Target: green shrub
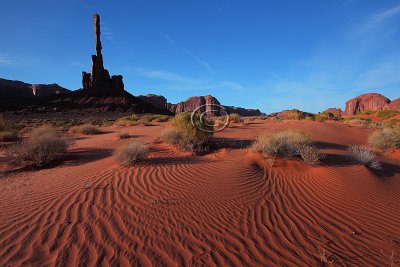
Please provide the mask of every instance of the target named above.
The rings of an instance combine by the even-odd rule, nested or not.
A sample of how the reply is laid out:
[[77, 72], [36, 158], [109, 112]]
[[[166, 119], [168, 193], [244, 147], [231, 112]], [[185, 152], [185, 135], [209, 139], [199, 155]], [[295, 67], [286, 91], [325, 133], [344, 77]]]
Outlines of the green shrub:
[[12, 155], [18, 159], [32, 161], [35, 165], [40, 166], [48, 163], [56, 159], [66, 152], [68, 148], [72, 143], [58, 132], [55, 128], [46, 125], [35, 129], [31, 132], [27, 139], [25, 140], [19, 145], [13, 149]]
[[354, 146], [348, 146], [348, 150], [352, 159], [356, 162], [365, 165], [374, 169], [381, 169], [381, 165], [380, 163], [376, 161], [376, 155], [372, 150], [365, 146], [352, 145]]
[[400, 127], [398, 126], [394, 126], [392, 127], [387, 127], [374, 131], [369, 137], [369, 144], [374, 147], [384, 150], [386, 150], [394, 148], [399, 148], [400, 146]]
[[333, 120], [340, 120], [341, 117], [340, 114], [336, 114], [331, 112], [324, 111], [326, 112], [319, 113], [315, 115], [315, 120], [318, 121]]
[[84, 125], [74, 126], [76, 127], [71, 127], [70, 130], [73, 133], [78, 133], [88, 135], [93, 135], [101, 133], [101, 131], [95, 126], [91, 124], [82, 124]]
[[370, 118], [366, 118], [358, 116], [354, 116], [345, 119], [344, 123], [352, 125], [368, 126], [369, 125], [372, 123], [372, 119]]
[[255, 141], [250, 149], [253, 151], [263, 153], [267, 157], [281, 157], [290, 159], [296, 157], [301, 157], [305, 162], [313, 165], [319, 163], [319, 161], [322, 157], [322, 155], [319, 151], [314, 145], [314, 143], [310, 136], [298, 130], [289, 129], [275, 133], [267, 133], [261, 136]]
[[398, 125], [396, 124], [400, 122], [400, 118], [395, 118], [393, 119], [389, 120], [391, 121], [386, 122], [386, 125], [391, 126]]
[[119, 147], [114, 151], [114, 155], [119, 162], [123, 165], [126, 166], [131, 165], [136, 162], [144, 160], [148, 155], [149, 153], [149, 149], [146, 145], [139, 141], [133, 141]]
[[175, 117], [171, 122], [172, 126], [177, 129], [182, 131], [188, 135], [196, 138], [202, 141], [204, 141], [212, 135], [213, 127], [213, 123], [205, 118], [201, 118], [199, 114], [193, 114], [193, 120], [194, 126], [192, 123], [191, 113], [178, 113]]
[[392, 117], [400, 113], [396, 110], [381, 110], [377, 112], [377, 117], [385, 119]]
[[125, 132], [119, 132], [117, 135], [119, 139], [127, 139], [131, 137], [131, 135], [129, 133]]

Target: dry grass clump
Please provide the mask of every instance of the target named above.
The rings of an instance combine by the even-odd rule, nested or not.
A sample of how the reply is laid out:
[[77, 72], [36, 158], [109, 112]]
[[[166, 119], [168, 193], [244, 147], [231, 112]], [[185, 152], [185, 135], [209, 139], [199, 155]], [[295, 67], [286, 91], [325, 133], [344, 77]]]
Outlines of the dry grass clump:
[[160, 115], [154, 120], [157, 122], [166, 122], [170, 120], [171, 118], [170, 116], [164, 115]]
[[340, 120], [341, 117], [340, 114], [335, 114], [331, 112], [326, 112], [328, 111], [320, 113], [319, 113], [315, 115], [315, 121], [319, 121], [321, 122], [327, 120]]
[[0, 115], [0, 142], [11, 142], [15, 141], [19, 139], [18, 133], [18, 129], [22, 128], [21, 124], [20, 126], [14, 124], [9, 121], [5, 120], [1, 114]]
[[348, 150], [352, 159], [356, 162], [364, 165], [374, 169], [381, 169], [381, 164], [377, 161], [376, 160], [376, 154], [369, 148], [365, 146], [354, 145], [348, 147]]
[[275, 133], [267, 133], [261, 136], [255, 141], [250, 149], [253, 151], [263, 153], [267, 157], [280, 157], [289, 159], [291, 158], [300, 157], [307, 163], [313, 165], [319, 164], [319, 163], [323, 156], [320, 152], [314, 145], [314, 143], [310, 136], [305, 133], [298, 130], [289, 129]]
[[143, 160], [147, 157], [149, 153], [149, 149], [146, 145], [139, 141], [133, 141], [119, 147], [114, 151], [114, 155], [116, 158], [122, 165], [127, 166]]
[[294, 110], [289, 110], [283, 113], [282, 115], [282, 119], [287, 120], [300, 120], [305, 118], [307, 114], [297, 109], [292, 109]]
[[397, 125], [399, 122], [400, 124], [400, 118], [395, 118], [393, 119], [392, 119], [386, 122], [386, 125], [390, 126]]
[[244, 122], [244, 118], [237, 113], [233, 113], [229, 114], [229, 121], [231, 122], [240, 123]]
[[199, 151], [203, 150], [205, 143], [205, 141], [197, 138], [194, 136], [188, 134], [183, 131], [178, 129], [173, 128], [171, 129], [166, 129], [161, 132], [160, 137], [161, 140], [169, 144], [177, 146], [180, 150], [187, 151]]
[[396, 110], [381, 110], [377, 112], [377, 117], [385, 119], [392, 117], [400, 113]]
[[367, 126], [371, 124], [372, 122], [371, 118], [355, 117], [349, 117], [351, 118], [347, 118], [344, 123], [351, 125], [363, 126]]
[[58, 158], [64, 154], [72, 143], [72, 142], [60, 134], [55, 128], [46, 125], [35, 129], [29, 134], [28, 138], [21, 143], [11, 149], [11, 155], [20, 161], [24, 160], [33, 162], [35, 165], [40, 166], [44, 165]]
[[387, 127], [374, 131], [369, 137], [369, 145], [378, 148], [382, 150], [386, 150], [394, 148], [399, 148], [400, 146], [400, 127], [398, 126], [393, 126], [391, 127]]
[[84, 125], [75, 126], [70, 128], [70, 130], [72, 133], [76, 133], [88, 135], [93, 135], [101, 133], [101, 131], [95, 126], [91, 124], [82, 124]]
[[122, 140], [123, 139], [127, 139], [131, 137], [131, 135], [129, 133], [125, 132], [120, 132], [117, 134], [118, 138]]
[[213, 122], [206, 119], [208, 118], [203, 117], [202, 120], [199, 114], [193, 114], [193, 121], [194, 125], [192, 124], [191, 113], [179, 113], [172, 119], [171, 123], [174, 128], [182, 131], [186, 134], [199, 140], [204, 141], [208, 139], [213, 133]]

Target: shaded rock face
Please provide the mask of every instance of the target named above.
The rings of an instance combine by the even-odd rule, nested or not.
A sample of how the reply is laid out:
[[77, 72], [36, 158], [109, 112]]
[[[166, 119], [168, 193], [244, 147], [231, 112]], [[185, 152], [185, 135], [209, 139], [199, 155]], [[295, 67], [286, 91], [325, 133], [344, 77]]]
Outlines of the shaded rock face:
[[329, 108], [324, 111], [322, 112], [327, 112], [331, 113], [335, 115], [342, 115], [343, 113], [342, 109], [338, 108]]
[[224, 106], [227, 111], [229, 114], [234, 113], [236, 113], [242, 116], [259, 116], [263, 115], [261, 111], [257, 109], [247, 109], [239, 107], [229, 106]]
[[107, 69], [104, 68], [103, 57], [101, 52], [102, 48], [100, 37], [100, 16], [94, 13], [93, 18], [96, 54], [92, 56], [92, 62], [90, 74], [84, 71], [82, 73], [82, 88], [88, 90], [96, 90], [119, 91], [124, 91], [123, 79], [122, 75], [115, 75], [111, 77]]
[[25, 106], [34, 104], [38, 99], [52, 95], [69, 93], [71, 91], [62, 87], [57, 84], [32, 84], [26, 83], [19, 81], [15, 81], [3, 79], [0, 78], [0, 109], [4, 110], [11, 109], [20, 108]]
[[221, 112], [220, 103], [215, 97], [208, 95], [206, 96], [197, 96], [191, 97], [185, 101], [179, 102], [179, 103], [175, 105], [171, 105], [170, 110], [171, 112], [178, 113], [187, 112], [191, 112], [201, 107], [199, 110], [200, 114], [205, 112], [210, 115], [214, 115], [216, 116], [221, 115]]
[[169, 109], [171, 105], [170, 103], [167, 103], [167, 99], [164, 96], [152, 94], [149, 94], [140, 96], [137, 97], [148, 103], [161, 110], [169, 110]]
[[366, 110], [381, 110], [387, 105], [391, 102], [390, 101], [389, 99], [380, 94], [374, 93], [370, 93], [366, 94], [363, 94], [346, 102], [345, 114], [348, 115], [355, 115], [360, 112]]

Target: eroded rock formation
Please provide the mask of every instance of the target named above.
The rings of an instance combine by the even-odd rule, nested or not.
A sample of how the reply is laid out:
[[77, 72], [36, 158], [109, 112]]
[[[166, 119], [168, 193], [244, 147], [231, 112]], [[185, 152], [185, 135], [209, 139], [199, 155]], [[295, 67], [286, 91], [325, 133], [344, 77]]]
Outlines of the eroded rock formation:
[[343, 113], [342, 109], [338, 108], [329, 108], [324, 111], [322, 112], [327, 112], [331, 113], [335, 115], [342, 115]]
[[100, 38], [101, 34], [100, 29], [100, 17], [98, 14], [94, 14], [93, 17], [94, 30], [95, 44], [96, 54], [92, 56], [92, 62], [90, 74], [84, 71], [82, 73], [82, 89], [93, 90], [91, 89], [97, 90], [120, 91], [124, 90], [123, 78], [122, 75], [115, 75], [110, 77], [108, 70], [104, 68], [103, 60], [103, 56], [101, 52], [102, 48], [101, 40]]
[[152, 94], [148, 94], [146, 95], [142, 95], [137, 97], [150, 104], [161, 110], [169, 110], [169, 109], [172, 104], [168, 103], [166, 98], [164, 96]]
[[366, 93], [368, 94], [363, 94], [352, 99], [347, 101], [346, 104], [345, 112], [343, 112], [347, 115], [355, 115], [360, 112], [366, 110], [381, 110], [387, 105], [390, 103], [390, 100], [382, 95], [377, 93]]

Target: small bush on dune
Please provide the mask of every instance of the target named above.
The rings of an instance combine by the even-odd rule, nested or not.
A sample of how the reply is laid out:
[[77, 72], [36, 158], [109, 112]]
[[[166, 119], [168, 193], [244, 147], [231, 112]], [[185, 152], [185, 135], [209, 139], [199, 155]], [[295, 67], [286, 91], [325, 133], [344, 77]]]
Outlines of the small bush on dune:
[[313, 165], [318, 164], [323, 155], [319, 151], [313, 144], [311, 137], [304, 133], [298, 130], [289, 129], [287, 130], [275, 133], [267, 133], [259, 137], [252, 145], [251, 150], [256, 152], [260, 152], [269, 157], [273, 156], [286, 158], [288, 159], [296, 157], [301, 157], [305, 162]]
[[371, 124], [372, 122], [371, 118], [367, 118], [355, 116], [356, 117], [352, 117], [346, 118], [344, 123], [351, 125], [367, 126]]
[[27, 139], [20, 144], [13, 148], [12, 155], [18, 159], [32, 161], [35, 165], [40, 166], [48, 163], [56, 159], [66, 152], [68, 147], [73, 143], [71, 142], [60, 134], [56, 129], [46, 125], [35, 129], [31, 132]]
[[71, 127], [70, 130], [73, 133], [78, 133], [88, 135], [93, 135], [101, 133], [101, 131], [95, 126], [91, 124], [82, 124], [84, 125], [74, 126], [76, 127]]
[[396, 110], [381, 110], [377, 112], [377, 117], [385, 119], [392, 117], [400, 113]]
[[236, 113], [232, 113], [230, 114], [229, 115], [229, 121], [237, 123], [245, 122], [244, 121], [243, 117]]
[[193, 121], [195, 125], [192, 124], [191, 113], [180, 113], [175, 116], [171, 123], [173, 127], [177, 129], [182, 131], [188, 135], [204, 141], [212, 135], [213, 123], [205, 118], [203, 117], [201, 121], [200, 114], [193, 114]]
[[114, 155], [116, 158], [122, 165], [127, 166], [143, 160], [147, 157], [149, 153], [149, 149], [146, 145], [139, 141], [133, 141], [119, 147], [115, 150]]
[[142, 115], [140, 118], [141, 121], [144, 122], [150, 123], [151, 122], [160, 116], [156, 114], [144, 114], [146, 115]]
[[375, 169], [380, 169], [381, 167], [380, 163], [376, 161], [376, 154], [369, 148], [365, 146], [361, 146], [356, 145], [348, 147], [348, 150], [352, 159], [356, 162], [372, 168]]
[[119, 139], [127, 139], [131, 137], [129, 133], [125, 132], [119, 132], [117, 135]]
[[166, 115], [160, 115], [154, 120], [157, 122], [165, 122], [169, 121], [171, 117]]
[[335, 114], [331, 112], [323, 112], [315, 115], [315, 120], [321, 122], [327, 120], [340, 120], [341, 117], [340, 114]]
[[399, 148], [400, 146], [400, 127], [398, 126], [394, 126], [392, 127], [387, 127], [374, 131], [369, 137], [369, 144], [374, 147], [384, 150], [386, 150], [394, 148]]
[[364, 110], [357, 113], [359, 115], [371, 115], [375, 113], [377, 111], [368, 110]]
[[204, 146], [205, 142], [195, 137], [196, 136], [189, 135], [183, 131], [178, 129], [166, 129], [162, 131], [160, 135], [160, 139], [165, 142], [176, 146], [180, 149], [184, 151], [190, 151], [194, 152], [195, 151], [202, 150]]

